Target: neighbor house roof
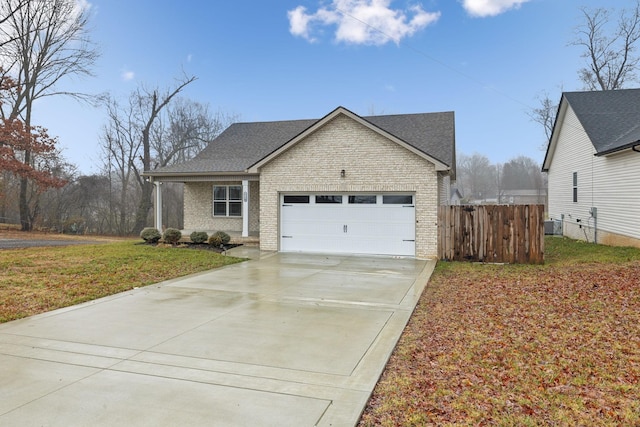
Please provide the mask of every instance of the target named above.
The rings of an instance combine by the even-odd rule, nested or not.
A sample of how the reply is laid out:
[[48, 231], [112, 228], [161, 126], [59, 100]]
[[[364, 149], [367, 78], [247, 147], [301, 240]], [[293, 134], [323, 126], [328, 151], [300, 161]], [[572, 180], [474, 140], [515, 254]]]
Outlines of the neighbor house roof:
[[360, 117], [342, 107], [338, 108], [321, 119], [242, 123], [233, 123], [192, 160], [144, 173], [149, 176], [169, 176], [174, 175], [244, 173], [300, 136], [332, 115], [343, 113], [359, 118], [381, 132], [389, 135], [449, 168], [455, 173], [455, 146], [454, 113], [450, 112], [394, 115]]
[[564, 118], [568, 105], [573, 110], [594, 147], [597, 156], [601, 156], [632, 148], [640, 144], [640, 89], [622, 89], [618, 90], [575, 92], [567, 92], [563, 93], [558, 110], [558, 112], [543, 165], [543, 171], [548, 171], [560, 128], [560, 123]]
[[640, 89], [598, 91], [592, 92], [573, 92], [565, 93], [565, 97], [573, 109], [596, 149], [598, 155], [602, 155], [628, 148], [639, 143], [640, 139]]

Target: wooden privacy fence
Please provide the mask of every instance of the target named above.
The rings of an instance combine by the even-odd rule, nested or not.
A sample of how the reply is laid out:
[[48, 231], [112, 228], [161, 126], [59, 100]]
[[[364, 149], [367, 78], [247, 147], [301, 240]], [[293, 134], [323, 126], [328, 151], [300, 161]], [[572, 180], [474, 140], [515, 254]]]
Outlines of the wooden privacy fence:
[[438, 213], [438, 244], [439, 258], [443, 260], [460, 261], [471, 261], [505, 263], [519, 263], [540, 264], [544, 263], [544, 205], [480, 205], [478, 206], [440, 206]]

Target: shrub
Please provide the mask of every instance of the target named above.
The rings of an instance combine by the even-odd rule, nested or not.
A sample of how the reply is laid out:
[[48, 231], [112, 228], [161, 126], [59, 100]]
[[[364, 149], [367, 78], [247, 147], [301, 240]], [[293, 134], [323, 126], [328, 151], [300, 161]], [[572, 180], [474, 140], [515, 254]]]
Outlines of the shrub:
[[174, 244], [178, 242], [181, 239], [182, 235], [180, 231], [180, 230], [173, 228], [167, 228], [163, 234], [163, 239], [165, 243]]
[[209, 237], [207, 233], [205, 232], [201, 232], [195, 231], [190, 234], [190, 240], [194, 243], [199, 244], [203, 243], [207, 241]]
[[230, 239], [230, 237], [227, 233], [220, 231], [219, 231], [210, 236], [209, 239], [209, 244], [218, 247], [221, 245], [225, 245], [229, 243]]
[[151, 227], [145, 227], [140, 233], [140, 237], [147, 243], [157, 243], [160, 239], [162, 237], [158, 229]]

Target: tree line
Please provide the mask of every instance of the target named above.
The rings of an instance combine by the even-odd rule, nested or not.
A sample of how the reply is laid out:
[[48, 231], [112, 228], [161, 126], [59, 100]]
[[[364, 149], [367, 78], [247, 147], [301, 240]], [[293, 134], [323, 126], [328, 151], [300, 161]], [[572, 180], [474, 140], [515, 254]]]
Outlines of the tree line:
[[[68, 89], [70, 78], [90, 77], [100, 52], [90, 38], [88, 3], [75, 0], [0, 0], [0, 222], [15, 222], [25, 231], [38, 227], [72, 233], [129, 234], [136, 233], [149, 223], [152, 204], [152, 185], [144, 179], [143, 172], [191, 159], [232, 122], [237, 120], [238, 115], [212, 110], [209, 105], [193, 101], [183, 96], [183, 89], [197, 81], [196, 76], [181, 75], [168, 87], [149, 87], [141, 84], [124, 99], [80, 93]], [[637, 46], [640, 35], [640, 0], [636, 0], [634, 6], [615, 12], [604, 8], [582, 9], [583, 21], [575, 30], [575, 39], [570, 43], [581, 48], [586, 65], [577, 72], [585, 90], [615, 90], [637, 81], [636, 69], [640, 61]], [[105, 124], [97, 138], [101, 147], [99, 172], [88, 176], [79, 173], [77, 167], [64, 159], [57, 145], [57, 139], [35, 123], [33, 119], [38, 99], [63, 96], [98, 105], [105, 110]], [[458, 185], [465, 197], [479, 200], [500, 197], [501, 192], [508, 190], [538, 189], [546, 185], [538, 164], [529, 158], [519, 157], [501, 165], [491, 163], [487, 157], [477, 154], [458, 156]], [[168, 226], [182, 228], [182, 187], [177, 184], [163, 184], [163, 219]], [[548, 142], [555, 120], [558, 98], [545, 95], [540, 98], [540, 106], [529, 111], [529, 116], [543, 127]]]
[[[238, 116], [212, 110], [209, 106], [181, 96], [183, 89], [197, 80], [196, 76], [183, 75], [176, 79], [174, 85], [166, 88], [141, 85], [133, 91], [126, 100], [81, 93], [63, 88], [72, 77], [90, 76], [99, 53], [88, 32], [89, 17], [88, 4], [74, 0], [0, 0], [0, 222], [19, 223], [22, 230], [28, 231], [36, 227], [75, 233], [87, 232], [124, 235], [139, 232], [148, 222], [152, 205], [152, 185], [144, 179], [143, 172], [190, 159], [201, 150]], [[105, 125], [98, 136], [101, 161], [99, 172], [89, 176], [78, 173], [77, 167], [64, 159], [57, 145], [57, 139], [32, 122], [37, 99], [52, 97], [66, 96], [102, 107], [106, 113]], [[182, 202], [182, 192], [179, 184], [165, 185], [164, 194], [166, 223], [179, 228], [182, 224]]]
[[485, 203], [490, 202], [501, 203], [506, 195], [511, 191], [534, 190], [539, 194], [544, 194], [547, 187], [546, 175], [542, 173], [540, 165], [534, 160], [525, 156], [518, 156], [502, 164], [498, 163], [493, 163], [484, 155], [476, 153], [471, 155], [459, 154], [457, 161], [457, 178], [456, 185], [462, 196], [463, 203]]

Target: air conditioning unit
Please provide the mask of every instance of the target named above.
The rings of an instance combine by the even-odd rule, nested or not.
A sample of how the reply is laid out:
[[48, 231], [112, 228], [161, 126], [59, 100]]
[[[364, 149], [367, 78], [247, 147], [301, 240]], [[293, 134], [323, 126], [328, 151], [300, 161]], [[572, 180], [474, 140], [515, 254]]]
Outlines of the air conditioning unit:
[[544, 229], [545, 235], [562, 235], [562, 221], [560, 220], [545, 220], [544, 223]]

